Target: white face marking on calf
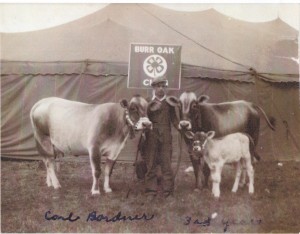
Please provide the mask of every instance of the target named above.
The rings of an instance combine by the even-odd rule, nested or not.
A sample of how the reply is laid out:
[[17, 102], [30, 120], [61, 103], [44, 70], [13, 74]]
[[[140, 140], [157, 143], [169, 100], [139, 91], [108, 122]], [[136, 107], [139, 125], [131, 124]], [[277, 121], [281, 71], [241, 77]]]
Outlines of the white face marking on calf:
[[200, 142], [201, 141], [197, 140], [193, 142], [193, 151], [196, 152], [200, 152], [201, 151], [201, 147]]
[[193, 149], [201, 151], [202, 150], [204, 150], [208, 139], [212, 139], [214, 137], [215, 133], [214, 131], [210, 131], [210, 132], [206, 134], [207, 133], [201, 132], [196, 132], [193, 136]]

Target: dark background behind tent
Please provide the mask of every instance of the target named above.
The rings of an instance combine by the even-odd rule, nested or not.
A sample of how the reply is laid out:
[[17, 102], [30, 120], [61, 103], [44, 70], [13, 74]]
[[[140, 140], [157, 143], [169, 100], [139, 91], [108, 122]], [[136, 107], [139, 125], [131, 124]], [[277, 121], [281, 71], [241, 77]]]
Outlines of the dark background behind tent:
[[[30, 123], [29, 112], [34, 103], [45, 97], [56, 96], [78, 101], [91, 103], [117, 102], [122, 98], [129, 98], [136, 93], [151, 97], [151, 90], [127, 89], [128, 64], [130, 43], [175, 44], [182, 46], [181, 90], [168, 93], [178, 97], [184, 90], [193, 91], [198, 95], [204, 94], [209, 95], [211, 103], [244, 99], [256, 103], [262, 107], [269, 116], [274, 116], [277, 121], [276, 131], [272, 132], [267, 126], [265, 120], [261, 118], [260, 140], [257, 149], [264, 160], [299, 160], [300, 150], [299, 66], [297, 62], [298, 56], [298, 32], [279, 19], [263, 23], [249, 23], [227, 17], [213, 10], [198, 12], [178, 12], [162, 8], [149, 4], [111, 4], [101, 10], [84, 18], [56, 27], [38, 31], [22, 33], [1, 33], [1, 150], [2, 156], [13, 158], [38, 158]], [[118, 159], [128, 161], [134, 161], [136, 140], [129, 141]], [[176, 144], [174, 144], [174, 159], [178, 154]], [[177, 141], [177, 133], [174, 132], [174, 141]]]

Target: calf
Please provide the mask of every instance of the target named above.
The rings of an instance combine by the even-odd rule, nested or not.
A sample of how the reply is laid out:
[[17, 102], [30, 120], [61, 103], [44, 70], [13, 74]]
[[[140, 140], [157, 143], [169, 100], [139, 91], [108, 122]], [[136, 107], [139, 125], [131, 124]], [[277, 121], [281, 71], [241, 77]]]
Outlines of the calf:
[[221, 138], [217, 138], [213, 139], [215, 135], [215, 131], [210, 131], [207, 133], [202, 132], [198, 132], [195, 134], [189, 131], [185, 133], [188, 138], [193, 140], [193, 150], [195, 155], [202, 156], [209, 167], [211, 171], [211, 178], [213, 183], [212, 190], [214, 197], [218, 198], [220, 195], [220, 186], [222, 169], [225, 163], [236, 163], [236, 175], [234, 184], [231, 192], [236, 192], [238, 188], [239, 183], [242, 171], [242, 169], [246, 170], [249, 178], [249, 192], [250, 194], [254, 193], [254, 172], [253, 167], [251, 163], [251, 151], [253, 153], [254, 143], [250, 136], [243, 133], [236, 133], [227, 135]]
[[135, 130], [140, 130], [146, 128], [151, 128], [152, 124], [146, 116], [148, 103], [145, 99], [136, 94], [129, 103], [124, 99], [121, 103], [108, 103], [97, 105], [76, 102], [54, 97], [42, 99], [35, 104], [31, 109], [30, 116], [37, 148], [42, 157], [47, 169], [47, 177], [46, 182], [49, 187], [52, 186], [56, 189], [61, 187], [55, 173], [54, 162], [54, 158], [59, 155], [69, 154], [70, 155], [89, 155], [93, 179], [91, 194], [100, 194], [99, 185], [99, 179], [101, 171], [100, 163], [101, 161], [101, 156], [106, 156], [105, 174], [104, 183], [104, 192], [112, 192], [109, 183], [109, 177], [112, 167], [130, 134], [133, 136]]

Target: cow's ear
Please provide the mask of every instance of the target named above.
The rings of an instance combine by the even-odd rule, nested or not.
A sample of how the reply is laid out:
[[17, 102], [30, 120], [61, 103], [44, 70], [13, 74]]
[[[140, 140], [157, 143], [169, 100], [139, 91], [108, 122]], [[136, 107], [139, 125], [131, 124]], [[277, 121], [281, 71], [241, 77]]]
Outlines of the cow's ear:
[[161, 109], [161, 103], [156, 101], [151, 101], [153, 102], [150, 102], [148, 107], [150, 111], [156, 111], [160, 109]]
[[215, 135], [215, 131], [209, 131], [207, 134], [207, 138], [212, 139]]
[[205, 95], [200, 95], [202, 96], [198, 97], [197, 101], [199, 102], [197, 103], [205, 103], [209, 100], [209, 96]]
[[120, 105], [124, 108], [128, 108], [128, 101], [126, 99], [122, 99], [120, 102]]
[[174, 107], [175, 107], [179, 105], [179, 101], [177, 97], [173, 96], [169, 96], [166, 98], [166, 102], [170, 105]]
[[185, 136], [189, 139], [193, 139], [194, 135], [194, 133], [190, 131], [186, 131], [185, 134]]

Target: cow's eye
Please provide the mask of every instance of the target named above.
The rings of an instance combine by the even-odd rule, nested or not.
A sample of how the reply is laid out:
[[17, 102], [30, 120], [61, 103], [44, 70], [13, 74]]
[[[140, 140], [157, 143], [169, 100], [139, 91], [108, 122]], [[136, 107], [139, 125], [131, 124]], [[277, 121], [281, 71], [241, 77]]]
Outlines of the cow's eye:
[[129, 112], [137, 112], [137, 107], [135, 106], [131, 106], [129, 110], [131, 111]]
[[192, 103], [191, 107], [194, 111], [197, 107], [196, 103]]

